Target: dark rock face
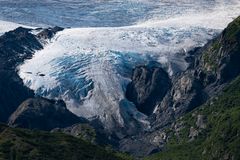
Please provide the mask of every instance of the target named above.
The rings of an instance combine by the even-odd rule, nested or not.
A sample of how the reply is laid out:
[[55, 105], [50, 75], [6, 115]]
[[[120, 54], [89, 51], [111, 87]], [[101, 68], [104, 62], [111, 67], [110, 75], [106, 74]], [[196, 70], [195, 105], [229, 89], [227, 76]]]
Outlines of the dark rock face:
[[[38, 37], [30, 33], [31, 29], [28, 29], [20, 27], [12, 31], [6, 33], [0, 37], [0, 94], [0, 122], [6, 122], [9, 117], [17, 108], [24, 100], [34, 97], [34, 92], [24, 86], [22, 81], [17, 73], [17, 66], [21, 63], [26, 59], [31, 58], [34, 52], [43, 48], [40, 42]], [[52, 34], [54, 34], [60, 29], [56, 28], [52, 30]]]
[[38, 50], [42, 49], [42, 46], [38, 40], [34, 35], [29, 32], [32, 30], [20, 27], [12, 31], [6, 33], [0, 37], [0, 68], [3, 69], [15, 69], [16, 65], [23, 62], [26, 59], [31, 57], [34, 50]]
[[162, 100], [166, 93], [169, 89], [171, 85], [171, 82], [168, 76], [168, 75], [162, 68], [158, 67], [151, 67], [141, 66], [134, 69], [132, 77], [132, 81], [127, 87], [126, 95], [127, 99], [133, 102], [136, 106], [139, 111], [147, 115], [148, 115], [152, 114], [153, 110], [155, 107], [157, 102], [159, 102]]
[[87, 122], [87, 120], [78, 117], [72, 113], [67, 109], [65, 104], [63, 101], [59, 101], [49, 100], [42, 98], [30, 98], [22, 103], [15, 112], [11, 115], [9, 119], [9, 123], [8, 123], [10, 126], [27, 128], [31, 129], [50, 130], [56, 128], [62, 128], [70, 126], [74, 124], [79, 123]]
[[63, 30], [63, 28], [59, 27], [55, 26], [57, 27], [51, 28], [49, 28], [45, 29], [39, 33], [37, 35], [38, 38], [43, 39], [49, 39], [53, 38], [54, 35], [58, 32]]
[[200, 61], [199, 65], [204, 73], [208, 76], [210, 75], [216, 79], [217, 84], [222, 84], [232, 80], [233, 79], [240, 74], [240, 62], [239, 64], [240, 56], [240, 17], [228, 25], [228, 26], [223, 32], [222, 34], [207, 45], [206, 45], [202, 54], [201, 53]]
[[207, 100], [208, 96], [205, 92], [203, 88], [202, 82], [194, 76], [194, 72], [190, 71], [187, 71], [173, 79], [173, 87], [169, 90], [167, 94], [159, 105], [156, 114], [155, 121], [154, 123], [158, 126], [164, 126], [170, 123], [176, 118], [192, 110], [196, 107], [202, 104]]
[[[162, 141], [163, 143], [160, 145], [154, 142], [161, 142], [158, 138], [158, 132], [164, 131], [164, 129], [171, 127], [171, 125], [175, 123], [175, 120], [197, 107], [205, 103], [209, 99], [215, 96], [229, 83], [238, 76], [240, 75], [240, 16], [226, 28], [223, 33], [211, 41], [203, 47], [195, 50], [191, 53], [189, 53], [191, 57], [185, 60], [192, 62], [187, 70], [171, 77], [172, 85], [168, 90], [162, 101], [161, 99], [156, 103], [157, 109], [149, 118], [151, 121], [152, 128], [148, 131], [135, 136], [127, 138], [121, 141], [122, 142], [120, 148], [124, 151], [129, 150], [137, 155], [144, 155], [149, 154], [148, 150], [141, 150], [141, 148], [147, 148], [151, 150], [155, 147], [161, 150], [166, 142]], [[131, 92], [135, 92], [135, 105], [139, 103], [138, 94], [137, 93], [144, 93], [146, 89], [144, 83], [140, 83], [142, 78], [135, 78], [139, 84], [131, 88]], [[206, 128], [205, 120], [206, 122], [205, 116], [199, 115], [196, 124], [199, 128]], [[189, 135], [189, 139], [194, 139], [198, 134], [194, 128], [191, 128]], [[135, 90], [142, 90], [140, 92], [133, 91]], [[140, 75], [135, 77], [141, 77], [142, 74], [138, 74]], [[133, 149], [137, 147], [137, 151]], [[143, 74], [143, 71], [139, 72]], [[137, 89], [133, 88], [138, 87]]]
[[0, 122], [6, 122], [8, 118], [24, 100], [31, 97], [34, 97], [34, 95], [33, 91], [32, 91], [23, 85], [22, 80], [18, 77], [17, 73], [13, 71], [1, 70], [0, 71], [0, 116]]
[[22, 102], [28, 98], [33, 97], [34, 95], [33, 91], [29, 90], [28, 88], [23, 85], [22, 81], [18, 75], [16, 69], [17, 65], [21, 63], [26, 59], [31, 57], [35, 49], [36, 50], [42, 49], [42, 46], [36, 38], [30, 32], [29, 34], [30, 29], [26, 29], [20, 27], [13, 31], [8, 32], [0, 37], [0, 94], [1, 92], [0, 99], [0, 121], [5, 123], [8, 118]]
[[159, 106], [157, 111], [155, 115], [154, 126], [158, 126], [160, 128], [170, 123], [176, 118], [180, 117], [185, 113], [192, 110], [197, 107], [203, 104], [210, 98], [214, 96], [221, 91], [224, 86], [230, 82], [240, 74], [240, 62], [239, 64], [240, 56], [240, 16], [226, 28], [223, 33], [208, 43], [203, 48], [196, 50], [195, 55], [195, 62], [190, 69], [172, 78], [173, 83], [173, 87], [168, 92]]

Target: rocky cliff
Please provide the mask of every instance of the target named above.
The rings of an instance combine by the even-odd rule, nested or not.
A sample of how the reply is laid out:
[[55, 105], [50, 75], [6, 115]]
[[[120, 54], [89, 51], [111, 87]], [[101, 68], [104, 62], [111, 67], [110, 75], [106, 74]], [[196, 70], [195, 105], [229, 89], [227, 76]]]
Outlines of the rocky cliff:
[[25, 58], [26, 59], [30, 57], [34, 51], [42, 48], [42, 46], [35, 36], [30, 33], [30, 29], [26, 29], [20, 27], [13, 31], [8, 32], [0, 37], [0, 89], [1, 93], [0, 98], [0, 121], [5, 122], [8, 118], [16, 109], [23, 101], [30, 97], [34, 96], [33, 92], [23, 85], [22, 81], [18, 75], [16, 68], [18, 64], [23, 62]]
[[167, 116], [170, 112], [175, 118], [179, 117], [185, 113], [190, 111], [199, 106], [218, 93], [222, 90], [222, 88], [239, 75], [240, 71], [240, 66], [239, 62], [240, 56], [240, 17], [229, 24], [229, 25], [221, 34], [202, 48], [197, 50], [195, 53], [196, 57], [193, 66], [186, 71], [172, 78], [173, 87], [169, 90], [167, 94], [157, 108], [157, 112], [155, 114], [156, 117], [155, 122], [156, 126], [163, 126], [170, 122]]
[[126, 97], [135, 104], [138, 110], [145, 114], [149, 115], [154, 112], [153, 111], [157, 103], [161, 102], [161, 101], [171, 86], [171, 82], [169, 77], [167, 73], [161, 67], [147, 66], [139, 66], [133, 70], [132, 78], [132, 82], [128, 84], [126, 93]]
[[[138, 86], [137, 90], [131, 87], [131, 91], [139, 94], [134, 95], [144, 95], [146, 100], [156, 97], [163, 100], [158, 101], [154, 107], [148, 103], [144, 108], [151, 108], [150, 112], [146, 113], [148, 115], [151, 122], [151, 129], [148, 131], [135, 136], [126, 138], [120, 142], [120, 149], [124, 151], [129, 151], [138, 156], [149, 154], [162, 150], [168, 141], [168, 129], [172, 126], [177, 133], [184, 126], [180, 123], [174, 124], [176, 120], [200, 106], [206, 103], [210, 99], [215, 97], [222, 92], [224, 87], [226, 86], [240, 74], [240, 16], [231, 23], [228, 26], [221, 34], [201, 48], [197, 48], [189, 53], [191, 64], [187, 70], [172, 76], [170, 81], [172, 85], [163, 96], [156, 92], [153, 95], [140, 93], [146, 93], [140, 90], [151, 91], [151, 85], [146, 85], [143, 83], [146, 78], [134, 78], [137, 77], [144, 77], [142, 76], [133, 76], [131, 86]], [[195, 122], [200, 126], [205, 126], [204, 122], [206, 115], [202, 116], [200, 113], [198, 122]], [[154, 85], [155, 89], [169, 85], [163, 85], [162, 81], [158, 80]], [[149, 82], [153, 80], [153, 73], [151, 69], [145, 68], [146, 71], [139, 73], [146, 73], [151, 74]], [[190, 139], [195, 137], [198, 133], [193, 127], [189, 135]], [[144, 96], [135, 96], [134, 100], [132, 100], [138, 108], [138, 102], [139, 98]], [[168, 154], [172, 154], [169, 151]], [[153, 108], [155, 108], [153, 113]]]

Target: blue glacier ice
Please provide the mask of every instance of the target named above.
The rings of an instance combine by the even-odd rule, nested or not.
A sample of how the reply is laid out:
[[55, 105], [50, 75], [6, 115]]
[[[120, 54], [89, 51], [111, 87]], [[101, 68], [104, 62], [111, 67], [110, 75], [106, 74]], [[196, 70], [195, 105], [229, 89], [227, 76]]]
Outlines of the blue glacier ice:
[[208, 41], [220, 33], [234, 17], [240, 15], [240, 0], [203, 0], [199, 1], [193, 0], [111, 0], [107, 1], [103, 0], [44, 0], [40, 1], [34, 0], [0, 0], [0, 21], [0, 26], [5, 21], [9, 21], [30, 26], [52, 26], [57, 25], [65, 27], [69, 27], [56, 34], [56, 36], [44, 45], [44, 49], [35, 53], [32, 59], [26, 60], [23, 64], [19, 66], [19, 75], [23, 80], [25, 85], [34, 90], [36, 94], [42, 96], [54, 99], [62, 99], [66, 102], [68, 109], [77, 115], [85, 117], [89, 119], [98, 119], [103, 123], [105, 128], [111, 131], [114, 128], [124, 128], [127, 133], [135, 124], [140, 123], [144, 130], [150, 126], [146, 115], [138, 112], [134, 104], [126, 100], [125, 95], [126, 86], [130, 81], [131, 71], [136, 66], [155, 62], [162, 66], [171, 76], [186, 69], [189, 64], [185, 61], [185, 57], [188, 51], [196, 47], [202, 46]]

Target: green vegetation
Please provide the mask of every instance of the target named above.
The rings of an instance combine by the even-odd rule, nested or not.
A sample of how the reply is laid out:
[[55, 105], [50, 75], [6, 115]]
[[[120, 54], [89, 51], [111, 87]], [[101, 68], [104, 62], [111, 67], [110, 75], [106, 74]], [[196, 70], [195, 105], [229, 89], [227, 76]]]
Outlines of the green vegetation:
[[203, 59], [205, 69], [209, 72], [214, 72], [218, 69], [220, 60], [222, 57], [223, 56], [227, 56], [227, 54], [231, 54], [237, 52], [239, 52], [240, 48], [240, 17], [238, 17], [231, 23], [228, 26], [223, 32], [220, 36], [215, 39], [206, 47], [202, 57]]
[[207, 48], [207, 49], [203, 54], [203, 61], [205, 64], [206, 69], [207, 67], [207, 71], [216, 71], [217, 67], [218, 67], [218, 63], [217, 59], [218, 57], [218, 53], [220, 49], [221, 45], [219, 41], [217, 40], [216, 39], [213, 43], [212, 45], [211, 43], [211, 47]]
[[92, 143], [95, 143], [96, 141], [96, 132], [94, 128], [88, 124], [78, 124], [78, 128], [79, 126], [80, 128], [79, 127], [80, 131], [77, 136], [76, 134], [75, 136], [77, 137]]
[[81, 125], [82, 129], [82, 132], [77, 136], [83, 139], [87, 139], [86, 140], [94, 142], [96, 138], [96, 133], [94, 129], [94, 128], [87, 124], [83, 124]]
[[8, 127], [4, 125], [0, 125], [0, 160], [124, 160], [131, 159], [127, 155], [119, 153], [114, 152], [110, 150], [106, 150], [85, 141], [79, 138], [76, 138], [59, 132], [53, 133], [46, 132], [42, 131], [35, 131], [22, 129], [12, 128]]
[[[240, 93], [240, 77], [239, 77], [223, 91], [223, 94], [210, 101], [209, 102], [183, 117], [183, 118], [177, 122], [185, 124], [178, 135], [173, 129], [170, 133], [171, 137], [164, 151], [145, 159], [152, 160], [199, 160], [210, 160], [233, 159], [237, 160], [240, 159]], [[206, 128], [199, 128], [196, 123], [197, 119], [197, 115], [206, 115]], [[194, 140], [190, 140], [189, 134], [191, 127], [196, 129], [198, 132], [198, 134]]]
[[240, 17], [238, 17], [238, 18], [233, 21], [233, 22], [229, 24], [225, 31], [226, 34], [225, 35], [226, 42], [227, 41], [231, 43], [238, 41], [236, 40], [239, 39], [240, 31]]

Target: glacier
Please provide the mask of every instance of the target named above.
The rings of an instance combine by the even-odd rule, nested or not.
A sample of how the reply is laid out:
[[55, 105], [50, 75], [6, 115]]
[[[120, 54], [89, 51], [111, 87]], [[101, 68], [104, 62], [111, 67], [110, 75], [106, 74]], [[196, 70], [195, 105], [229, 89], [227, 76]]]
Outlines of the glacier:
[[[92, 0], [87, 2], [68, 1], [69, 3], [63, 0], [58, 1], [48, 0], [49, 6], [57, 4], [65, 4], [73, 10], [63, 10], [64, 6], [58, 5], [50, 11], [43, 3], [39, 2], [40, 7], [35, 11], [39, 13], [38, 20], [33, 17], [22, 18], [27, 13], [35, 12], [32, 1], [21, 2], [19, 9], [12, 6], [19, 3], [17, 2], [13, 3], [2, 0], [1, 3], [5, 3], [6, 8], [0, 12], [3, 12], [11, 6], [13, 13], [20, 17], [19, 19], [15, 19], [7, 15], [1, 19], [8, 20], [29, 25], [43, 26], [56, 25], [60, 24], [65, 27], [71, 26], [58, 33], [44, 46], [44, 49], [35, 53], [32, 59], [27, 60], [19, 66], [19, 75], [23, 80], [25, 85], [34, 90], [37, 95], [53, 99], [63, 99], [67, 105], [68, 109], [76, 115], [93, 120], [98, 119], [108, 131], [114, 131], [118, 128], [124, 130], [125, 134], [131, 134], [138, 130], [133, 128], [149, 129], [150, 125], [147, 116], [139, 112], [134, 105], [125, 98], [125, 93], [126, 87], [130, 80], [132, 69], [139, 65], [146, 65], [155, 62], [166, 70], [171, 76], [186, 69], [189, 65], [185, 60], [188, 51], [197, 47], [203, 46], [206, 42], [219, 34], [227, 25], [234, 18], [240, 14], [240, 2], [236, 0], [225, 1], [223, 0], [205, 0], [198, 2], [191, 0], [177, 0], [168, 1], [162, 0], [158, 1], [154, 0], [147, 1], [143, 0], [132, 0], [122, 1], [118, 0], [104, 1], [96, 1]], [[47, 15], [52, 14], [53, 16], [46, 20]], [[58, 16], [63, 17], [60, 20]], [[66, 14], [62, 15], [61, 11]]]
[[140, 21], [143, 22], [150, 19], [164, 20], [173, 17], [179, 17], [179, 15], [183, 15], [202, 12], [208, 12], [216, 9], [222, 7], [223, 11], [234, 5], [237, 6], [238, 0], [203, 0], [199, 1], [195, 0], [107, 0], [109, 1], [103, 0], [49, 0], [0, 0], [0, 20], [10, 21], [22, 24], [28, 24], [28, 26], [36, 26], [40, 27], [49, 26], [74, 27], [112, 27], [127, 26], [135, 24]]

